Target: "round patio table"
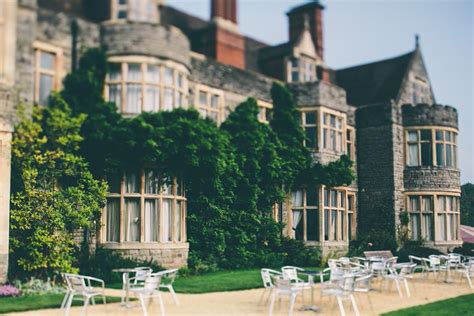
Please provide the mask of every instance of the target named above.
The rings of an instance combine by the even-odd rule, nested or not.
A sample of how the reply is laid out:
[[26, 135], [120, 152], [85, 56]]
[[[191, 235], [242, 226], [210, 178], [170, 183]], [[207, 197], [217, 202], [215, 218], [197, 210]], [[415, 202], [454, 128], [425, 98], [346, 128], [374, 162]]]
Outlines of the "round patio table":
[[132, 273], [136, 272], [136, 269], [132, 268], [122, 268], [118, 269], [113, 269], [112, 272], [121, 273], [122, 273], [123, 277], [122, 279], [123, 281], [123, 290], [125, 293], [124, 297], [123, 295], [122, 297], [121, 306], [123, 306], [127, 308], [131, 308], [132, 306], [129, 301], [130, 275], [130, 273]]
[[315, 283], [314, 280], [315, 276], [319, 275], [323, 272], [319, 271], [305, 270], [306, 271], [301, 271], [298, 273], [308, 276], [308, 280], [311, 287], [311, 305], [307, 305], [303, 306], [303, 310], [318, 312], [321, 308], [314, 305], [314, 287]]

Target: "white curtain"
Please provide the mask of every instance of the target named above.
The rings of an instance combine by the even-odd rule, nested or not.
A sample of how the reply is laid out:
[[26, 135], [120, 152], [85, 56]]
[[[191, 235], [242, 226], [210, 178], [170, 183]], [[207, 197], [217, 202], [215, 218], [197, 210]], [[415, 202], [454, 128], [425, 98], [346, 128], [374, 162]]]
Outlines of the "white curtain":
[[45, 74], [41, 74], [40, 76], [39, 87], [39, 100], [38, 100], [40, 104], [45, 105], [50, 94], [53, 88], [53, 76]]
[[110, 242], [119, 242], [120, 226], [120, 200], [115, 198], [108, 198], [107, 201], [107, 214], [106, 212], [107, 219], [107, 223], [106, 240]]
[[140, 203], [139, 199], [135, 198], [126, 198], [125, 201], [125, 240], [129, 242], [140, 241]]
[[128, 83], [127, 85], [126, 106], [125, 112], [128, 113], [140, 113], [141, 90], [141, 85], [139, 84], [132, 84]]
[[116, 105], [117, 109], [121, 111], [121, 103], [122, 105], [121, 98], [121, 90], [122, 92], [121, 85], [119, 84], [111, 84], [108, 86], [109, 92], [109, 100], [110, 102], [114, 102]]
[[411, 230], [412, 240], [420, 240], [420, 215], [418, 214], [412, 214], [411, 217]]
[[424, 234], [423, 237], [425, 240], [431, 241], [433, 240], [432, 235], [433, 237], [433, 215], [431, 214], [424, 214], [423, 217]]
[[171, 223], [172, 217], [171, 210], [172, 212], [172, 200], [168, 199], [163, 199], [163, 216], [162, 221], [163, 233], [162, 238], [163, 242], [168, 242], [172, 240], [171, 231], [172, 233], [172, 227]]
[[155, 112], [159, 111], [159, 88], [154, 86], [148, 86], [147, 85], [145, 94], [144, 111], [149, 112]]
[[164, 105], [163, 110], [170, 111], [173, 109], [173, 89], [169, 88], [165, 88], [164, 93]]
[[296, 234], [296, 228], [297, 228], [299, 223], [302, 218], [303, 211], [301, 210], [293, 210], [292, 213], [293, 214], [292, 219], [292, 225], [294, 237]]
[[157, 200], [153, 199], [146, 199], [145, 202], [145, 223], [144, 221], [145, 227], [145, 241], [150, 242], [154, 241], [158, 241], [158, 234], [159, 226], [158, 215]]
[[145, 171], [145, 193], [150, 194], [157, 194], [159, 191], [159, 179], [157, 171], [152, 169], [148, 169], [146, 170]]
[[296, 191], [292, 192], [292, 205], [295, 207], [299, 207], [303, 206], [303, 191], [301, 190]]
[[125, 174], [125, 179], [126, 193], [140, 193], [139, 182], [138, 174], [134, 172], [129, 172]]
[[408, 147], [408, 165], [411, 166], [416, 166], [420, 163], [418, 163], [419, 159], [418, 146], [417, 144], [409, 144]]
[[446, 235], [446, 215], [444, 214], [440, 214], [439, 216], [438, 214], [439, 224], [440, 236], [440, 240], [446, 241], [447, 240]]
[[177, 203], [175, 211], [175, 229], [178, 241], [181, 241], [182, 229], [182, 211], [184, 204], [184, 202], [182, 201], [177, 201]]

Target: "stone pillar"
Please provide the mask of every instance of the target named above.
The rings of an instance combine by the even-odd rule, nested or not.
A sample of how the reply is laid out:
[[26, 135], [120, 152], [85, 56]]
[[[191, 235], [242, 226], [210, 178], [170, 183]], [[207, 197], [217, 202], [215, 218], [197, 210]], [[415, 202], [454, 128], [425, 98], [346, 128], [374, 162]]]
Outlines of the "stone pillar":
[[11, 143], [13, 128], [7, 119], [0, 117], [0, 284], [4, 283], [7, 279], [8, 269], [9, 237], [9, 212], [10, 190], [11, 151]]

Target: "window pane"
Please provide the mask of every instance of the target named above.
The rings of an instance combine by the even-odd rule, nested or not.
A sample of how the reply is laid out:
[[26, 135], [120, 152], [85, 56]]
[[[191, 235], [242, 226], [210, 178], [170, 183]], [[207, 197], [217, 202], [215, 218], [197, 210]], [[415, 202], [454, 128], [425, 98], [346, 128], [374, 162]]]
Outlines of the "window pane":
[[116, 105], [117, 109], [121, 110], [121, 91], [122, 93], [121, 85], [119, 84], [109, 84], [109, 100], [110, 102], [114, 102]]
[[109, 73], [108, 73], [110, 82], [111, 81], [117, 81], [121, 80], [121, 64], [119, 63], [112, 63], [110, 64], [109, 65]]
[[338, 206], [337, 203], [337, 191], [332, 190], [330, 191], [331, 193], [331, 205], [332, 207], [336, 207]]
[[177, 181], [177, 195], [180, 196], [184, 197], [185, 195], [184, 183], [183, 180], [178, 178]]
[[332, 127], [336, 127], [336, 117], [334, 115], [330, 115], [330, 126]]
[[353, 195], [349, 195], [347, 196], [348, 202], [348, 210], [349, 212], [354, 211], [354, 204], [353, 206], [354, 201], [354, 197]]
[[442, 140], [444, 139], [443, 135], [444, 135], [443, 131], [437, 130], [436, 131], [436, 140]]
[[440, 237], [439, 235], [440, 240], [446, 241], [446, 219], [445, 214], [441, 214], [439, 215], [438, 216], [439, 225], [439, 229]]
[[184, 202], [182, 201], [177, 201], [177, 206], [175, 212], [175, 229], [177, 241], [181, 241], [183, 239], [181, 238], [182, 232], [182, 225], [183, 221], [182, 216], [182, 212], [184, 208]]
[[434, 209], [433, 204], [433, 197], [431, 196], [424, 196], [422, 197], [423, 205], [423, 212], [433, 212]]
[[353, 216], [355, 216], [351, 213], [349, 213], [348, 216], [348, 236], [349, 238], [347, 239], [352, 240], [353, 238], [353, 231], [352, 227], [353, 223]]
[[182, 88], [184, 88], [184, 76], [181, 74], [179, 74], [176, 76], [177, 80], [177, 84], [176, 82], [177, 87]]
[[422, 143], [421, 146], [421, 158], [422, 166], [428, 166], [432, 165], [432, 150], [431, 143]]
[[338, 212], [333, 210], [332, 213], [332, 217], [333, 235], [333, 240], [338, 240]]
[[303, 191], [301, 190], [299, 190], [292, 193], [292, 205], [296, 207], [300, 207], [303, 206]]
[[145, 171], [145, 193], [150, 194], [158, 194], [159, 192], [159, 177], [157, 171], [152, 169], [148, 169], [146, 170]]
[[318, 212], [317, 210], [309, 209], [306, 214], [307, 214], [307, 240], [314, 241], [319, 241], [319, 217]]
[[317, 206], [318, 204], [318, 190], [313, 189], [309, 189], [305, 192], [307, 192], [306, 201], [307, 206]]
[[147, 65], [146, 81], [150, 83], [159, 83], [159, 67], [156, 65]]
[[316, 148], [316, 127], [307, 127], [305, 128], [306, 140], [306, 147], [311, 148]]
[[292, 71], [292, 76], [291, 81], [294, 82], [298, 82], [299, 80], [299, 72], [297, 71]]
[[127, 84], [127, 99], [125, 112], [128, 113], [137, 114], [135, 113], [140, 113], [141, 109], [140, 103], [141, 99], [141, 85], [137, 84]]
[[140, 241], [140, 200], [137, 198], [125, 198], [125, 206], [124, 213], [125, 223], [124, 227], [125, 241], [129, 242], [133, 242]]
[[418, 135], [417, 131], [412, 131], [408, 132], [408, 141], [410, 142], [414, 142], [418, 141]]
[[144, 111], [151, 112], [155, 112], [159, 111], [159, 88], [154, 86], [148, 86], [144, 89], [146, 89], [145, 94]]
[[330, 203], [329, 200], [330, 202], [330, 190], [326, 190], [328, 189], [324, 190], [324, 205], [325, 207], [329, 207]]
[[329, 210], [325, 210], [324, 213], [324, 240], [329, 240], [329, 234], [330, 212]]
[[119, 242], [120, 226], [120, 199], [116, 198], [107, 198], [107, 222], [106, 241], [113, 242]]
[[323, 147], [325, 148], [329, 148], [329, 144], [328, 133], [329, 132], [327, 128], [324, 128], [323, 131]]
[[438, 202], [437, 204], [438, 212], [445, 212], [446, 208], [445, 210], [445, 197], [443, 196], [438, 196]]
[[412, 214], [410, 215], [411, 219], [411, 232], [412, 240], [419, 240], [421, 235], [420, 220], [420, 215], [418, 214]]
[[173, 70], [169, 68], [165, 67], [165, 84], [169, 85], [173, 85]]
[[304, 240], [304, 222], [302, 218], [303, 212], [302, 210], [293, 210], [293, 227], [296, 241], [297, 240]]
[[211, 98], [211, 105], [210, 103], [211, 108], [216, 109], [218, 108], [218, 104], [219, 96], [217, 95], [212, 95]]
[[120, 19], [126, 19], [127, 17], [127, 11], [123, 10], [122, 10], [118, 11], [118, 13], [117, 18]]
[[163, 223], [162, 221], [163, 228], [163, 232], [162, 239], [164, 242], [168, 242], [172, 241], [172, 235], [171, 237], [172, 229], [172, 200], [168, 199], [163, 199]]
[[330, 130], [330, 140], [329, 149], [334, 150], [336, 150], [336, 134], [334, 130]]
[[316, 112], [305, 112], [305, 123], [308, 124], [316, 124]]
[[120, 175], [116, 174], [109, 174], [108, 176], [107, 174], [108, 192], [111, 193], [120, 193]]
[[451, 142], [452, 140], [452, 135], [453, 133], [449, 131], [446, 131], [445, 133], [446, 137], [446, 141]]
[[158, 204], [156, 199], [145, 199], [145, 219], [144, 225], [145, 227], [144, 238], [146, 242], [158, 241], [159, 223], [159, 215]]
[[165, 88], [164, 94], [165, 92], [164, 99], [164, 110], [171, 111], [173, 108], [173, 90], [169, 88]]
[[440, 143], [442, 144], [436, 144], [436, 152], [437, 166], [443, 166], [445, 165], [444, 156], [444, 144]]
[[341, 240], [345, 240], [344, 227], [344, 213], [343, 211], [339, 211], [339, 216], [340, 230]]
[[420, 134], [422, 142], [423, 141], [431, 141], [431, 130], [420, 130]]
[[168, 177], [162, 179], [162, 192], [163, 194], [172, 195], [173, 192], [172, 187], [172, 180]]
[[446, 166], [451, 167], [453, 167], [454, 166], [453, 161], [452, 149], [452, 145], [450, 144], [446, 144]]
[[44, 52], [40, 52], [40, 67], [41, 69], [54, 70], [55, 68], [55, 54], [51, 53]]
[[433, 240], [434, 233], [433, 226], [433, 215], [431, 214], [423, 214], [423, 219], [424, 233], [422, 237], [426, 240], [431, 241]]
[[409, 196], [409, 211], [412, 212], [420, 212], [421, 207], [420, 206], [420, 201], [419, 196]]
[[50, 94], [53, 89], [53, 85], [54, 77], [50, 75], [42, 74], [40, 75], [39, 90], [39, 100], [38, 100], [40, 104], [47, 104], [47, 101]]
[[141, 79], [141, 64], [131, 63], [129, 64], [128, 65], [128, 69], [127, 80], [140, 81]]
[[207, 93], [202, 91], [200, 91], [199, 94], [199, 104], [205, 106], [207, 106]]
[[129, 172], [125, 173], [125, 193], [140, 193], [139, 177], [138, 173], [134, 172]]

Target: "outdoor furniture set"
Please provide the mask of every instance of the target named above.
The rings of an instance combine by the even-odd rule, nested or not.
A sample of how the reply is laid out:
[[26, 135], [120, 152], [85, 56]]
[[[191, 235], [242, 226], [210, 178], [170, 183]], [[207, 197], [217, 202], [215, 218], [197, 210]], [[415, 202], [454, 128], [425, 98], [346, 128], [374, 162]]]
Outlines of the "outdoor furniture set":
[[[345, 316], [343, 301], [350, 301], [355, 315], [360, 315], [354, 295], [355, 292], [367, 293], [373, 289], [372, 278], [381, 278], [380, 290], [383, 290], [386, 282], [391, 280], [395, 284], [400, 297], [411, 297], [408, 281], [413, 279], [414, 272], [421, 272], [424, 278], [431, 272], [439, 277], [443, 272], [445, 275], [444, 282], [452, 282], [451, 273], [453, 272], [467, 278], [469, 286], [473, 288], [471, 279], [474, 275], [474, 257], [470, 258], [453, 253], [446, 255], [434, 255], [424, 258], [409, 256], [410, 262], [397, 263], [397, 257], [392, 256], [390, 251], [384, 252], [373, 252], [365, 253], [366, 257], [342, 257], [338, 259], [328, 259], [328, 267], [322, 271], [307, 271], [299, 267], [285, 266], [279, 271], [268, 269], [261, 269], [261, 275], [265, 289], [259, 301], [271, 299], [268, 315], [272, 315], [276, 298], [288, 297], [290, 302], [288, 315], [292, 316], [297, 297], [301, 297], [303, 304], [303, 310], [319, 311], [321, 309], [314, 305], [314, 278], [319, 275], [321, 285], [320, 290], [321, 299], [325, 297], [335, 297], [338, 305], [340, 315]], [[304, 293], [307, 289], [311, 290], [311, 305], [304, 305]], [[307, 276], [307, 281], [301, 278], [301, 274]]]
[[[153, 299], [157, 296], [160, 306], [160, 311], [161, 315], [165, 315], [163, 302], [160, 290], [164, 288], [170, 292], [176, 305], [180, 304], [173, 287], [173, 283], [177, 275], [178, 269], [172, 269], [153, 273], [151, 268], [145, 267], [138, 267], [127, 269], [114, 269], [113, 272], [122, 273], [122, 282], [123, 280], [121, 305], [127, 308], [133, 307], [130, 303], [130, 294], [134, 294], [138, 299], [143, 310], [143, 315], [148, 316], [148, 309], [146, 303], [150, 305]], [[104, 304], [106, 304], [105, 289], [105, 285], [103, 280], [87, 276], [63, 273], [62, 275], [66, 285], [66, 293], [60, 308], [65, 310], [65, 316], [69, 315], [70, 308], [74, 299], [81, 299], [84, 303], [81, 315], [84, 315], [90, 302], [95, 306], [95, 298], [101, 296]]]

